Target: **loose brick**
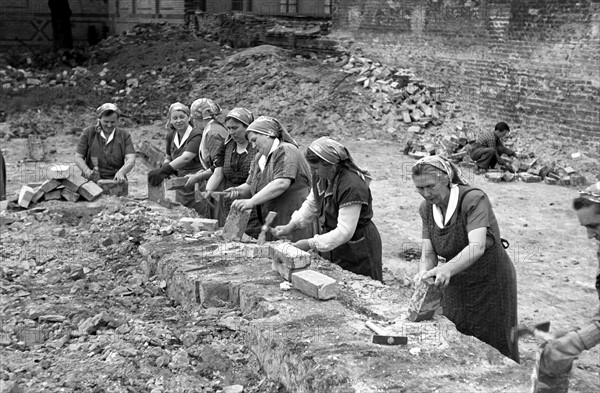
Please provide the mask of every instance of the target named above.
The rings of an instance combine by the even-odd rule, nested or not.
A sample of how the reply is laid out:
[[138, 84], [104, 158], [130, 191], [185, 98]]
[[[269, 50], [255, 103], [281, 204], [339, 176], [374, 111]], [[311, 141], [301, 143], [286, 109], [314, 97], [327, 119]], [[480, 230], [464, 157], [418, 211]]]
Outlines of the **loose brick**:
[[506, 182], [511, 182], [515, 181], [516, 177], [516, 176], [514, 173], [506, 172], [502, 175], [502, 180], [504, 180]]
[[543, 180], [541, 178], [540, 176], [529, 174], [531, 173], [523, 172], [525, 173], [520, 173], [519, 176], [520, 180], [527, 183], [539, 182]]
[[333, 278], [312, 270], [304, 270], [302, 271], [292, 273], [292, 277], [291, 281], [294, 287], [305, 294], [321, 300], [326, 300], [334, 298], [337, 292], [337, 282]]
[[497, 183], [501, 182], [502, 180], [503, 174], [501, 173], [494, 172], [490, 173], [486, 173], [485, 175], [485, 179], [490, 182]]
[[34, 194], [35, 194], [35, 190], [33, 188], [26, 186], [22, 186], [18, 199], [18, 205], [24, 208], [28, 208], [29, 205]]
[[48, 172], [48, 178], [51, 179], [55, 179], [60, 180], [68, 178], [70, 174], [70, 169], [72, 168], [68, 165], [60, 164], [56, 164], [58, 165], [53, 165], [49, 167]]
[[222, 233], [222, 237], [227, 240], [234, 241], [240, 241], [244, 235], [246, 227], [250, 217], [251, 211], [247, 210], [241, 212], [235, 209], [231, 209], [227, 217]]
[[36, 203], [44, 196], [44, 192], [40, 186], [36, 189], [34, 194], [31, 199], [31, 203]]
[[79, 192], [87, 201], [92, 201], [101, 196], [103, 192], [103, 189], [93, 182], [87, 182], [80, 187]]
[[557, 180], [551, 177], [546, 177], [544, 180], [546, 184], [552, 185], [556, 185], [558, 182]]
[[86, 179], [79, 175], [74, 173], [71, 173], [68, 178], [62, 180], [62, 184], [66, 188], [74, 193], [77, 193], [80, 187], [87, 182], [87, 179]]
[[103, 190], [103, 194], [107, 195], [120, 196], [128, 196], [128, 182], [118, 182], [114, 180], [106, 179], [102, 179], [96, 182]]
[[586, 177], [577, 172], [575, 172], [570, 175], [570, 184], [574, 186], [582, 186], [586, 185], [587, 182]]
[[442, 294], [441, 290], [433, 285], [434, 280], [430, 278], [429, 279], [423, 280], [415, 286], [415, 290], [409, 304], [407, 319], [413, 322], [417, 322], [425, 320], [431, 319], [441, 304]]
[[174, 177], [176, 178], [172, 178], [164, 180], [166, 190], [180, 190], [185, 189], [185, 185], [187, 182], [188, 178], [186, 177]]
[[55, 189], [61, 185], [61, 181], [56, 179], [50, 179], [41, 184], [41, 190], [45, 193], [49, 192]]
[[292, 281], [292, 274], [301, 271], [306, 270], [306, 268], [294, 269], [290, 268], [282, 263], [280, 263], [274, 260], [272, 260], [272, 264], [271, 266], [272, 270], [276, 272], [283, 278], [288, 281]]
[[148, 199], [151, 201], [159, 203], [164, 200], [165, 200], [165, 184], [166, 183], [162, 182], [157, 186], [152, 186], [149, 182], [148, 185]]
[[47, 200], [57, 200], [61, 199], [62, 195], [61, 194], [63, 187], [61, 187], [53, 190], [44, 194], [44, 199]]
[[310, 253], [299, 249], [288, 243], [275, 243], [269, 245], [270, 258], [274, 260], [275, 262], [280, 263], [291, 269], [307, 268], [311, 263], [311, 257]]
[[182, 227], [194, 230], [194, 232], [205, 231], [215, 231], [218, 227], [218, 220], [215, 219], [197, 218], [184, 217], [179, 220], [179, 223]]
[[70, 202], [75, 202], [80, 198], [80, 194], [76, 192], [72, 191], [72, 190], [65, 186], [66, 187], [62, 190], [61, 195], [64, 199]]

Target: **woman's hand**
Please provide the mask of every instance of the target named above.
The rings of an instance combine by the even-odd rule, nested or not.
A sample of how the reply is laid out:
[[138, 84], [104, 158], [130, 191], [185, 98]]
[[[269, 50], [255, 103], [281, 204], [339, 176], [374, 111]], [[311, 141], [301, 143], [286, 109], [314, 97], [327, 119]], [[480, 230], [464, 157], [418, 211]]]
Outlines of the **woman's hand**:
[[231, 204], [232, 208], [237, 210], [239, 211], [250, 210], [255, 207], [255, 206], [251, 199], [237, 199]]
[[119, 183], [123, 183], [127, 181], [127, 179], [125, 175], [119, 170], [115, 175], [113, 180]]
[[447, 266], [447, 264], [443, 264], [445, 265], [438, 266], [426, 272], [421, 276], [421, 280], [424, 280], [430, 277], [435, 277], [434, 286], [445, 288], [449, 283], [452, 276], [452, 272]]
[[420, 283], [423, 279], [423, 276], [428, 272], [426, 271], [420, 271], [414, 275], [413, 280], [416, 284]]
[[229, 193], [226, 195], [224, 195], [225, 198], [230, 199], [236, 199], [238, 198], [240, 194], [239, 189], [238, 191], [236, 187], [231, 187], [226, 189], [223, 191]]
[[304, 251], [308, 251], [310, 250], [309, 239], [302, 239], [298, 241], [294, 243], [293, 242], [293, 246]]
[[190, 174], [186, 175], [187, 179], [185, 186], [186, 188], [190, 188], [194, 186], [195, 184], [200, 182], [202, 178], [202, 172], [201, 172], [194, 174]]
[[276, 237], [278, 238], [282, 238], [289, 235], [295, 228], [295, 225], [290, 222], [289, 224], [283, 225], [278, 226], [271, 229], [271, 233]]

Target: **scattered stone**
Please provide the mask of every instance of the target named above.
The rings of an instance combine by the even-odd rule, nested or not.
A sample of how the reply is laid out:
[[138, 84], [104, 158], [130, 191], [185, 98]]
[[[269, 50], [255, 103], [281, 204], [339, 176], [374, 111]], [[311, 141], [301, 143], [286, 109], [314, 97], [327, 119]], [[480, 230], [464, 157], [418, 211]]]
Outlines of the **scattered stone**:
[[190, 359], [188, 354], [185, 350], [181, 349], [175, 353], [172, 358], [170, 363], [169, 364], [169, 368], [180, 369], [187, 367], [189, 364]]
[[230, 385], [223, 388], [223, 393], [243, 393], [244, 391], [244, 386], [242, 385]]
[[50, 314], [46, 315], [42, 315], [37, 318], [41, 322], [57, 323], [61, 323], [68, 319], [65, 316], [57, 314]]
[[214, 219], [200, 218], [196, 218], [184, 217], [179, 220], [179, 225], [187, 229], [193, 230], [194, 232], [207, 231], [215, 231], [218, 227], [218, 220]]

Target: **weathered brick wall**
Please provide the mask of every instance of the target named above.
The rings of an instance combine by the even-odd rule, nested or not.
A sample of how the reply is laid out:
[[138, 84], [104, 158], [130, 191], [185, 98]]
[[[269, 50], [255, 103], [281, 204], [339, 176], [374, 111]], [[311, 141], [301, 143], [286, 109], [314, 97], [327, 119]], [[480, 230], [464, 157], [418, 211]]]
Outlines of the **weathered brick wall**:
[[335, 0], [333, 16], [334, 29], [352, 34], [365, 56], [379, 59], [395, 66], [412, 68], [428, 82], [442, 84], [441, 94], [454, 98], [485, 117], [520, 124], [541, 135], [549, 134], [552, 138], [578, 140], [582, 149], [600, 157], [600, 0], [494, 0], [484, 1], [462, 0]]

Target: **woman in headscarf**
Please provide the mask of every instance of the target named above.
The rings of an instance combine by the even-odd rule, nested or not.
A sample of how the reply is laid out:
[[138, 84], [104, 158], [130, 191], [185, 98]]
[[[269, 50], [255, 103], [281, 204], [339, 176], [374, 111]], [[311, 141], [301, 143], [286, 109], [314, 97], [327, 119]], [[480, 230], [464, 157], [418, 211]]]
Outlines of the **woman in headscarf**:
[[[201, 167], [199, 171], [188, 175], [188, 180], [185, 187], [193, 188], [195, 183], [199, 183], [199, 191], [204, 191], [206, 186], [206, 182], [213, 174], [217, 166], [222, 166], [222, 156], [220, 156], [225, 140], [229, 134], [226, 127], [217, 117], [221, 112], [220, 106], [210, 99], [202, 98], [194, 101], [191, 106], [191, 114], [194, 131], [201, 135], [201, 139], [198, 151], [198, 155], [201, 163]], [[223, 208], [222, 203], [213, 204], [213, 206], [209, 206], [208, 200], [203, 201], [206, 207], [205, 217], [211, 218], [219, 220], [219, 224], [223, 226], [224, 220]]]
[[382, 281], [382, 245], [380, 235], [372, 219], [373, 213], [371, 192], [369, 187], [370, 177], [368, 173], [357, 166], [345, 146], [327, 137], [321, 137], [312, 143], [307, 150], [306, 157], [313, 174], [311, 191], [300, 209], [293, 214], [288, 224], [274, 228], [273, 234], [278, 237], [287, 235], [295, 229], [304, 227], [318, 217], [322, 223], [321, 234], [308, 239], [299, 240], [294, 245], [303, 250], [316, 250], [325, 258], [347, 270]]
[[75, 156], [75, 162], [82, 172], [83, 176], [91, 180], [110, 179], [119, 182], [127, 182], [126, 175], [134, 168], [136, 155], [132, 140], [128, 132], [118, 127], [120, 112], [117, 106], [112, 103], [105, 103], [96, 109], [97, 123], [85, 128], [79, 139]]
[[[279, 121], [271, 117], [261, 116], [252, 122], [247, 128], [245, 134], [247, 139], [256, 147], [258, 151], [253, 160], [248, 178], [244, 184], [226, 189], [232, 198], [245, 198], [235, 200], [232, 204], [232, 209], [245, 210], [256, 208], [259, 220], [262, 225], [269, 211], [278, 213], [271, 225], [275, 226], [287, 223], [295, 210], [299, 209], [310, 190], [310, 169], [297, 144], [284, 128]], [[293, 241], [313, 236], [314, 230], [313, 224], [294, 231], [288, 237]], [[272, 233], [267, 233], [266, 240], [274, 240]]]
[[[225, 125], [229, 131], [229, 135], [224, 144], [217, 154], [215, 161], [215, 168], [214, 172], [207, 182], [204, 197], [209, 199], [213, 191], [225, 188], [227, 189], [244, 184], [248, 177], [251, 164], [258, 150], [246, 139], [245, 133], [247, 128], [254, 120], [253, 113], [244, 108], [234, 108], [227, 115], [225, 119]], [[246, 229], [245, 233], [252, 237], [257, 238], [261, 230], [261, 226], [255, 208], [253, 208]], [[233, 201], [230, 199], [223, 199], [224, 216], [226, 217], [229, 212]]]
[[[483, 191], [470, 187], [458, 168], [446, 159], [438, 156], [429, 156], [417, 161], [412, 170], [412, 177], [418, 191], [424, 199], [419, 211], [422, 219], [422, 255], [415, 281], [434, 277], [436, 285], [445, 288], [442, 305], [444, 315], [456, 325], [457, 330], [464, 334], [473, 336], [487, 343], [515, 361], [519, 362], [518, 342], [511, 337], [511, 329], [517, 325], [516, 271], [505, 249], [505, 241], [501, 239], [498, 224], [488, 197]], [[438, 256], [445, 258], [446, 263], [438, 264]]]
[[[190, 109], [182, 103], [176, 102], [169, 107], [166, 126], [168, 133], [166, 137], [166, 156], [163, 164], [160, 168], [153, 170], [148, 173], [148, 183], [153, 186], [158, 186], [164, 179], [174, 175], [181, 177], [191, 173], [195, 173], [203, 167], [198, 154], [202, 136], [200, 132], [194, 130], [190, 122]], [[194, 191], [193, 187], [187, 187], [182, 190], [176, 190], [176, 201], [187, 207], [195, 209], [200, 215], [205, 215], [207, 211], [206, 204], [196, 203]]]

